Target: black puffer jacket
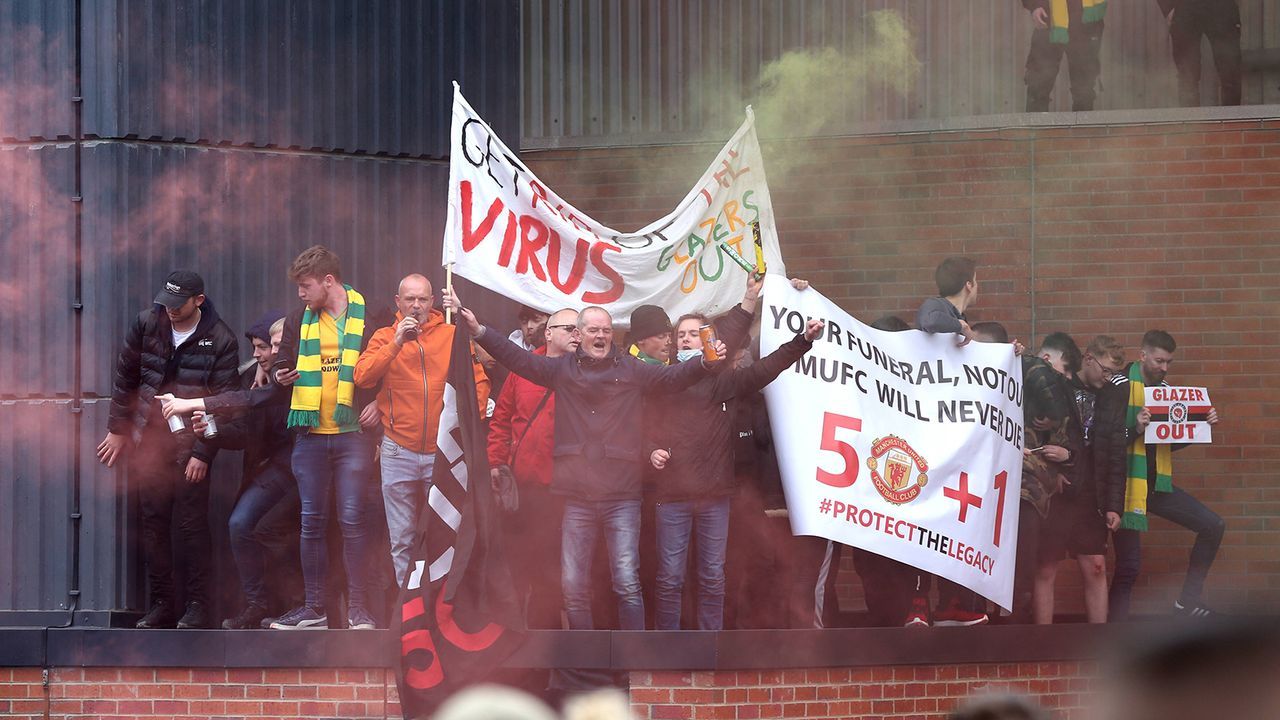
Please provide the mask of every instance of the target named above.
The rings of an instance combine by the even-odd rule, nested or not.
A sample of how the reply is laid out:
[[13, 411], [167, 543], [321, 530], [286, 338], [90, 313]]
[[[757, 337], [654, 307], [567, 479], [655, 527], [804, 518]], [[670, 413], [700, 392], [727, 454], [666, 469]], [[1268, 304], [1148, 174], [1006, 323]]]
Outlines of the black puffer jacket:
[[648, 429], [651, 450], [661, 448], [669, 450], [671, 457], [666, 466], [655, 474], [658, 502], [671, 502], [720, 497], [731, 494], [739, 487], [735, 469], [735, 449], [733, 419], [728, 403], [738, 396], [747, 397], [763, 388], [806, 353], [813, 345], [801, 336], [796, 337], [752, 365], [739, 369], [730, 369], [705, 377], [679, 394], [655, 400], [665, 405], [664, 422]]
[[[171, 323], [163, 307], [158, 304], [139, 314], [129, 330], [116, 367], [108, 427], [111, 433], [129, 435], [136, 444], [149, 421], [163, 424], [159, 402], [154, 400], [156, 395], [171, 392], [182, 398], [206, 397], [237, 387], [238, 347], [237, 337], [219, 316], [211, 300], [207, 298], [201, 307], [201, 317], [194, 333], [178, 348], [174, 349]], [[210, 463], [216, 454], [216, 448], [188, 434], [174, 462], [184, 464], [191, 455]]]

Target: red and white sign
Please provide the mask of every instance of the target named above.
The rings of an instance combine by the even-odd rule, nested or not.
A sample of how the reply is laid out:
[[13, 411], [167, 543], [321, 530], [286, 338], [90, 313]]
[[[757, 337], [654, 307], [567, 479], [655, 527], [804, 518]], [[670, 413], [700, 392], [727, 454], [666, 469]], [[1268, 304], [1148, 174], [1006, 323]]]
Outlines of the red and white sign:
[[1005, 608], [1011, 608], [1017, 537], [1022, 465], [1023, 426], [1021, 365], [1010, 344], [973, 343], [957, 348], [955, 335], [880, 331], [864, 325], [812, 288], [798, 292], [783, 278], [769, 276], [764, 284], [761, 350], [766, 354], [796, 335], [809, 317], [825, 319], [827, 328], [810, 352], [765, 389], [793, 533], [823, 537], [878, 553], [964, 585]]
[[1144, 404], [1151, 414], [1151, 420], [1145, 431], [1144, 442], [1150, 444], [1192, 443], [1203, 444], [1212, 442], [1212, 430], [1206, 418], [1212, 406], [1207, 389], [1202, 387], [1162, 386], [1146, 386]]
[[[523, 304], [551, 313], [565, 307], [603, 306], [613, 314], [615, 326], [627, 327], [632, 310], [643, 304], [656, 304], [674, 318], [693, 311], [713, 315], [727, 311], [740, 301], [745, 284], [745, 264], [754, 267], [755, 251], [751, 225], [758, 221], [767, 273], [785, 277], [764, 168], [751, 113], [675, 210], [633, 232], [622, 232], [603, 225], [562, 198], [538, 178], [468, 104], [455, 84], [452, 122], [448, 216], [444, 235], [443, 264], [452, 264], [457, 274]], [[613, 203], [624, 202], [646, 190], [629, 190]]]

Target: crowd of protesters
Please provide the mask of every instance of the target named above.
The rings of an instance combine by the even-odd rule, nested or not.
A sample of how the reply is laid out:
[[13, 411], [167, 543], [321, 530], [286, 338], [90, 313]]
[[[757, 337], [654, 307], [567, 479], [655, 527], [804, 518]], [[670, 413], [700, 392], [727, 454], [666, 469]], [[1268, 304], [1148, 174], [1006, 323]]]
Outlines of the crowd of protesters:
[[[344, 278], [338, 256], [317, 245], [299, 255], [288, 270], [301, 302], [292, 312], [269, 311], [247, 331], [253, 358], [241, 365], [236, 340], [194, 272], [176, 271], [129, 329], [117, 363], [108, 432], [97, 453], [109, 467], [125, 457], [140, 498], [150, 605], [138, 628], [211, 628], [209, 470], [220, 448], [244, 450], [243, 480], [228, 526], [244, 603], [223, 628], [373, 628], [387, 624], [389, 598], [406, 580], [414, 531], [430, 482], [454, 332], [473, 338], [476, 403], [488, 421], [488, 457], [511, 568], [530, 628], [692, 629], [822, 627], [843, 623], [834, 589], [844, 546], [791, 533], [762, 388], [809, 351], [824, 329], [818, 319], [767, 356], [752, 354], [750, 334], [763, 282], [749, 275], [741, 303], [717, 319], [692, 313], [671, 321], [662, 307], [636, 307], [625, 345], [614, 337], [613, 316], [604, 307], [564, 308], [549, 314], [525, 308], [513, 334], [487, 328], [448, 290], [438, 295], [426, 276], [410, 273], [399, 283], [394, 316], [380, 317]], [[1053, 622], [1055, 577], [1062, 559], [1073, 558], [1083, 574], [1084, 605], [1089, 622], [1127, 619], [1148, 514], [1164, 517], [1196, 533], [1186, 580], [1172, 611], [1195, 617], [1209, 616], [1202, 590], [1224, 532], [1223, 519], [1172, 482], [1172, 445], [1144, 445], [1143, 387], [1165, 383], [1177, 346], [1166, 331], [1147, 331], [1132, 364], [1116, 339], [1099, 335], [1080, 346], [1069, 334], [1054, 331], [1030, 351], [994, 322], [969, 322], [967, 314], [980, 297], [975, 261], [953, 256], [936, 268], [937, 295], [924, 300], [915, 319], [922, 332], [955, 334], [956, 342], [1012, 343], [1023, 364], [1026, 428], [1012, 622]], [[936, 606], [930, 606], [932, 576], [868, 551], [848, 548], [864, 591], [869, 625], [979, 625], [990, 621], [986, 600], [939, 577]], [[889, 315], [871, 325], [886, 332], [912, 329], [906, 320]], [[1105, 557], [1108, 540], [1116, 553], [1114, 576], [1108, 586]], [[489, 376], [498, 365], [510, 372], [496, 392]], [[439, 305], [456, 311], [456, 324], [446, 323]]]
[[[1107, 0], [1020, 0], [1030, 15], [1033, 28], [1024, 76], [1027, 92], [1025, 108], [1027, 112], [1046, 112], [1048, 108], [1064, 54], [1067, 60], [1072, 111], [1093, 110], [1102, 71], [1100, 51], [1108, 5]], [[1179, 106], [1191, 107], [1201, 106], [1202, 43], [1207, 38], [1219, 81], [1219, 100], [1210, 104], [1229, 106], [1241, 104], [1242, 88], [1241, 16], [1237, 0], [1155, 0], [1168, 26], [1172, 59], [1176, 71]]]

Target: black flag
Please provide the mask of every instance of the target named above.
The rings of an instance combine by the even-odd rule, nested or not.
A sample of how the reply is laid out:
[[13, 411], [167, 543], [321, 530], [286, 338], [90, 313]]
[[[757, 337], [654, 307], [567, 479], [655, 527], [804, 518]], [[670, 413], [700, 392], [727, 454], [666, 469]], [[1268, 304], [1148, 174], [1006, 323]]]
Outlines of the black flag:
[[457, 689], [485, 678], [489, 671], [504, 660], [522, 642], [524, 626], [520, 605], [501, 550], [481, 415], [477, 406], [472, 351], [464, 329], [455, 329], [429, 495], [419, 514], [410, 571], [395, 609], [395, 621], [401, 641], [397, 677], [400, 700], [405, 718], [426, 716]]

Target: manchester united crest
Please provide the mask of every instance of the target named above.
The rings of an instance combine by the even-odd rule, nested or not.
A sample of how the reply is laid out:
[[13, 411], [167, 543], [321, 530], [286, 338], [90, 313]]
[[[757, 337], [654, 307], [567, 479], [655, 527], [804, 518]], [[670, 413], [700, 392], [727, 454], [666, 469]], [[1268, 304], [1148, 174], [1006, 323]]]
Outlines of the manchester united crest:
[[903, 439], [893, 434], [875, 440], [871, 447], [871, 455], [866, 462], [877, 490], [885, 499], [894, 504], [901, 505], [914, 500], [928, 481], [927, 471], [928, 467], [927, 461], [921, 456]]

